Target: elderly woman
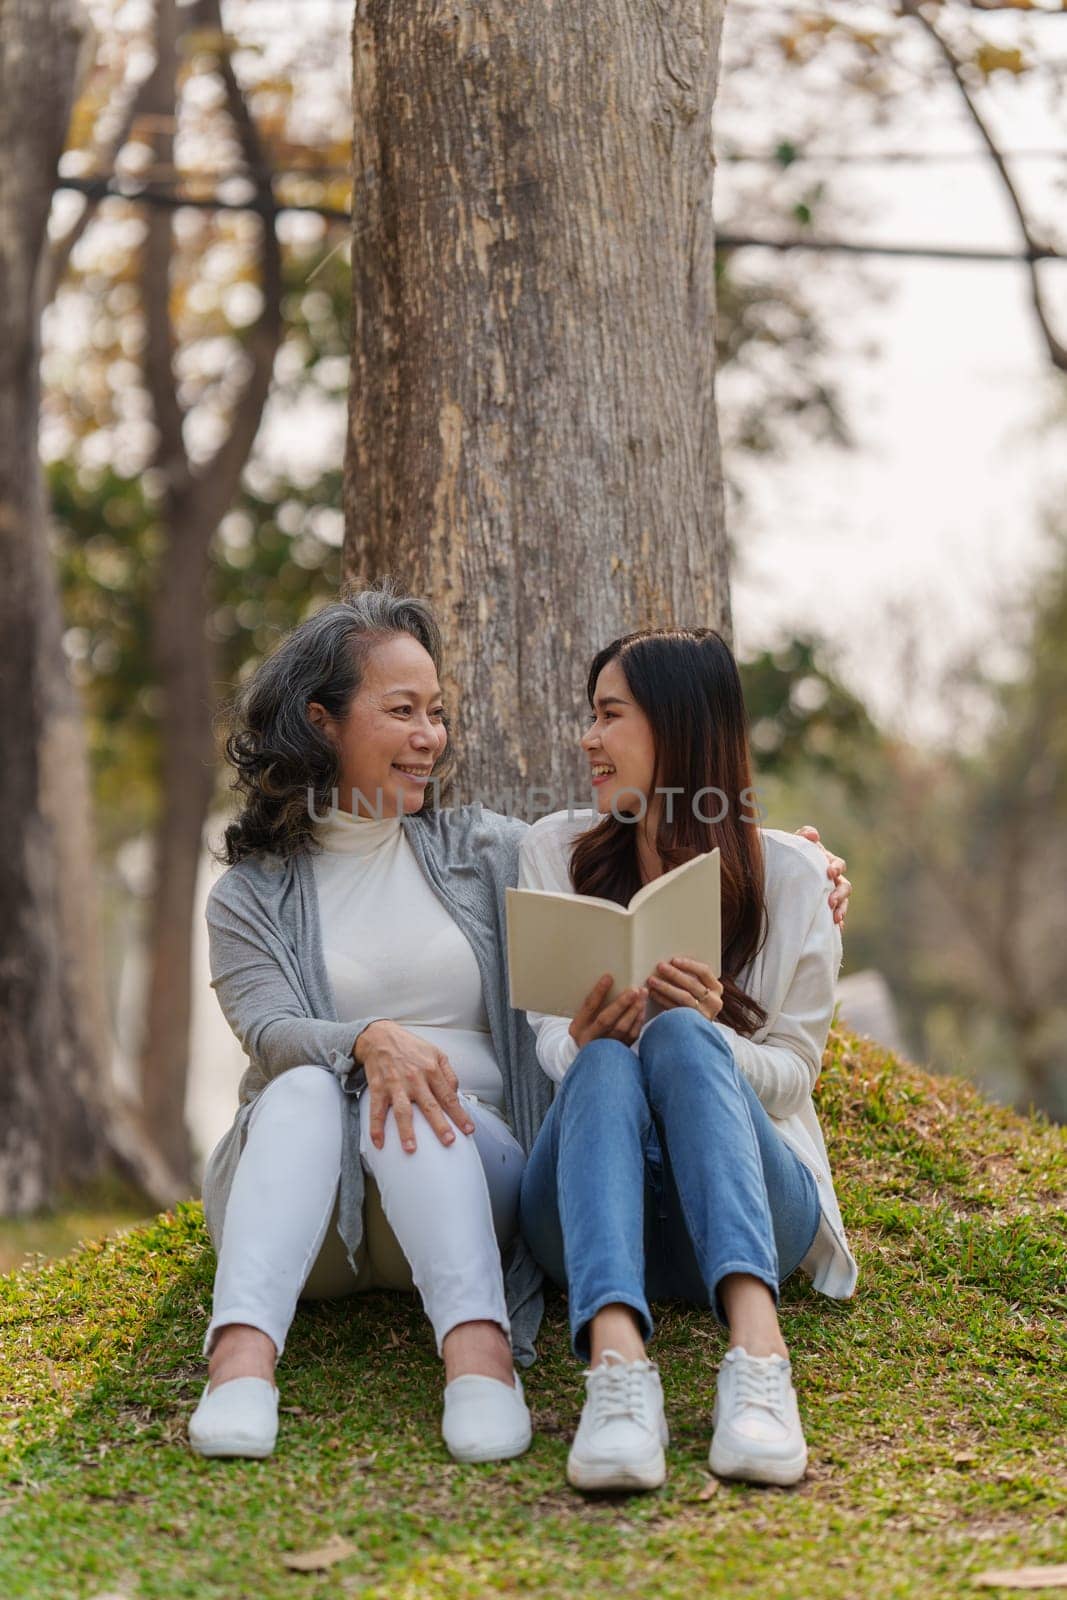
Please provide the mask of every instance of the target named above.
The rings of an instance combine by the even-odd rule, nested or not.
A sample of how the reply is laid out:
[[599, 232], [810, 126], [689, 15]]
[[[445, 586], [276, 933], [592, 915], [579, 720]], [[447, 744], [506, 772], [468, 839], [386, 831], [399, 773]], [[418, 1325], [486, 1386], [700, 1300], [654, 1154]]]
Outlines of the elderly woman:
[[425, 805], [430, 782], [446, 779], [451, 756], [440, 686], [440, 636], [428, 607], [384, 588], [351, 595], [300, 625], [259, 669], [243, 695], [227, 751], [245, 807], [225, 832], [226, 871], [208, 901], [212, 981], [227, 1019], [249, 1056], [234, 1124], [209, 1157], [203, 1185], [205, 1216], [218, 1256], [212, 1317], [204, 1341], [210, 1378], [188, 1428], [191, 1445], [202, 1455], [267, 1456], [276, 1440], [278, 1393], [272, 1378], [300, 1295], [309, 1300], [378, 1287], [418, 1288], [446, 1368], [442, 1437], [457, 1460], [492, 1460], [518, 1455], [530, 1444], [529, 1417], [512, 1357], [527, 1365], [540, 1316], [540, 1275], [517, 1235], [517, 1199], [523, 1164], [551, 1097], [526, 1024], [507, 1004], [503, 930], [503, 888], [516, 880], [521, 823], [471, 806], [442, 811]]
[[[208, 901], [212, 981], [227, 1019], [249, 1057], [234, 1124], [209, 1157], [203, 1186], [206, 1221], [218, 1255], [212, 1315], [203, 1344], [210, 1377], [189, 1426], [190, 1444], [202, 1455], [269, 1456], [276, 1440], [278, 1396], [272, 1377], [298, 1302], [378, 1288], [418, 1289], [446, 1369], [442, 1437], [455, 1459], [485, 1461], [520, 1455], [531, 1439], [529, 1416], [514, 1363], [529, 1365], [541, 1312], [541, 1273], [518, 1233], [518, 1196], [525, 1163], [554, 1089], [538, 1065], [533, 1031], [507, 1004], [503, 889], [517, 881], [519, 848], [527, 824], [470, 806], [436, 808], [452, 759], [440, 686], [441, 637], [428, 607], [386, 586], [347, 595], [296, 628], [256, 673], [241, 697], [227, 749], [244, 807], [225, 834], [225, 871]], [[830, 898], [842, 907], [849, 889], [843, 878]]]

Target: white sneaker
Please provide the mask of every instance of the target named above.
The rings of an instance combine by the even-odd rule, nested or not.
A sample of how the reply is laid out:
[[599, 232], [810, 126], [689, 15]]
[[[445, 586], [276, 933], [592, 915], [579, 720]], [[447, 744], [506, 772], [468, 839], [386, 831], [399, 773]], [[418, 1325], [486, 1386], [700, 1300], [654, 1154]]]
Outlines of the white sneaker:
[[488, 1376], [469, 1374], [454, 1379], [445, 1386], [441, 1434], [453, 1459], [464, 1462], [484, 1462], [508, 1459], [521, 1455], [530, 1445], [532, 1437], [531, 1421], [520, 1378], [516, 1372], [513, 1386]]
[[807, 1451], [788, 1359], [776, 1354], [753, 1358], [742, 1347], [729, 1348], [719, 1368], [713, 1417], [714, 1431], [709, 1453], [709, 1467], [718, 1476], [781, 1485], [794, 1484], [805, 1474]]
[[278, 1427], [278, 1388], [262, 1378], [248, 1376], [228, 1380], [212, 1391], [206, 1384], [199, 1403], [188, 1424], [189, 1441], [194, 1451], [206, 1457], [234, 1456], [264, 1458], [271, 1454], [275, 1445]]
[[664, 1449], [669, 1440], [658, 1367], [647, 1359], [625, 1361], [617, 1351], [606, 1350], [599, 1365], [585, 1372], [587, 1396], [567, 1464], [567, 1480], [579, 1489], [651, 1489], [662, 1485], [666, 1476]]

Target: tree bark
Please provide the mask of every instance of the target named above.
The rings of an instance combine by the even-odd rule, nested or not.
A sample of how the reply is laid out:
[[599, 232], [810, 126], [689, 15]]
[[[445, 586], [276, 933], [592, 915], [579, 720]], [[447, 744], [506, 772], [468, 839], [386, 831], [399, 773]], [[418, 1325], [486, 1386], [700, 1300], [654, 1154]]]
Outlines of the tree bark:
[[552, 795], [528, 802], [525, 814], [589, 795], [576, 750], [588, 664], [596, 647], [639, 625], [702, 624], [729, 630], [727, 555], [714, 390], [713, 108], [723, 0], [682, 0], [625, 8], [598, 0], [565, 7], [542, 0], [358, 0], [354, 26], [354, 198], [352, 373], [346, 475], [346, 576], [367, 580], [387, 572], [437, 602], [447, 639], [446, 694], [453, 703], [464, 797], [500, 798], [503, 787], [546, 786]]
[[40, 275], [53, 185], [74, 94], [83, 18], [72, 0], [0, 0], [0, 638], [0, 820], [5, 845], [0, 857], [0, 1008], [3, 1016], [3, 1057], [0, 1066], [0, 1214], [26, 1214], [54, 1200], [59, 1183], [70, 1187], [100, 1174], [111, 1159], [106, 1110], [106, 1017], [90, 971], [93, 950], [90, 824], [81, 811], [88, 795], [79, 711], [62, 656], [60, 608], [48, 544], [45, 500], [38, 457]]

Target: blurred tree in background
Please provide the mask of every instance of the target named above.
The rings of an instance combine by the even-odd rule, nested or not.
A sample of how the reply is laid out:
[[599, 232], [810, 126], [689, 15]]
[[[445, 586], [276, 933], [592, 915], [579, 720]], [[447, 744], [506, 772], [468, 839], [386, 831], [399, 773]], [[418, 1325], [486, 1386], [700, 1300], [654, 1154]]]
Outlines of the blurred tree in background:
[[17, 1], [0, 12], [0, 633], [4, 642], [0, 683], [0, 806], [5, 842], [0, 864], [0, 1013], [3, 1023], [3, 1055], [0, 1064], [0, 1212], [18, 1215], [48, 1203], [62, 1178], [84, 1183], [114, 1161], [118, 1151], [109, 1125], [108, 1088], [100, 1073], [105, 1022], [92, 942], [92, 856], [86, 829], [88, 801], [80, 743], [80, 707], [63, 668], [60, 607], [47, 544], [47, 513], [39, 463], [40, 349], [40, 291], [54, 168], [63, 142], [86, 44], [83, 16], [69, 0]]
[[[152, 600], [159, 580], [160, 539], [157, 508], [147, 491], [144, 473], [128, 475], [66, 455], [53, 460], [48, 469], [55, 541], [67, 626], [63, 644], [89, 715], [94, 792], [97, 797], [101, 848], [109, 859], [130, 837], [153, 828], [158, 821], [164, 732], [150, 633]], [[232, 692], [279, 639], [320, 602], [337, 594], [342, 531], [340, 466], [320, 466], [318, 449], [309, 452], [314, 471], [299, 477], [299, 451], [259, 449], [245, 474], [235, 504], [222, 520], [210, 546], [210, 582], [204, 628], [216, 651], [217, 686], [224, 696]], [[319, 249], [287, 255], [282, 305], [285, 337], [272, 403], [298, 417], [306, 407], [328, 406], [343, 413], [347, 368], [348, 269], [342, 255]], [[219, 765], [214, 803], [225, 805], [229, 768]]]
[[[328, 562], [329, 501], [321, 503], [323, 464], [309, 474], [296, 452], [274, 451], [274, 465], [242, 481], [277, 372], [276, 401], [338, 400], [347, 370], [347, 340], [338, 328], [326, 224], [317, 216], [283, 243], [275, 164], [307, 162], [301, 134], [328, 106], [312, 60], [296, 82], [246, 54], [247, 86], [235, 67], [238, 42], [223, 30], [218, 0], [158, 0], [153, 14], [119, 33], [122, 49], [99, 52], [74, 130], [83, 144], [65, 157], [64, 173], [90, 173], [84, 206], [55, 241], [54, 298], [47, 324], [45, 454], [51, 460], [58, 508], [70, 517], [66, 539], [67, 647], [90, 699], [110, 708], [92, 745], [113, 779], [108, 830], [113, 840], [135, 814], [153, 836], [145, 994], [139, 1053], [139, 1092], [145, 1133], [162, 1154], [180, 1193], [191, 1181], [191, 1151], [184, 1122], [191, 1006], [191, 930], [204, 827], [217, 786], [214, 716], [221, 666], [234, 659], [233, 640], [258, 634], [262, 647], [297, 620], [317, 593], [306, 577]], [[175, 183], [228, 190], [241, 211], [175, 205]], [[141, 178], [153, 203], [139, 207], [100, 198], [109, 183]], [[227, 607], [226, 574], [242, 575], [245, 592]], [[273, 593], [259, 607], [249, 555]], [[123, 747], [131, 757], [126, 785], [113, 756]]]
[[743, 662], [745, 698], [750, 720], [752, 748], [763, 775], [787, 774], [803, 764], [818, 772], [835, 775], [859, 793], [876, 780], [872, 768], [881, 750], [883, 738], [861, 701], [840, 682], [827, 662], [825, 646], [813, 636], [792, 639], [775, 650], [762, 651]]
[[948, 751], [938, 760], [900, 760], [899, 817], [908, 826], [922, 871], [923, 896], [912, 923], [916, 972], [913, 1005], [922, 1022], [922, 1042], [936, 1061], [955, 1061], [989, 1081], [1006, 1078], [1021, 1106], [1031, 1103], [1067, 1120], [1067, 900], [1057, 889], [1067, 881], [1067, 522], [1052, 526], [1050, 569], [1035, 586], [1019, 643], [1019, 671], [1009, 679], [993, 679], [979, 664], [967, 674], [989, 701], [988, 734], [977, 752]]
[[[918, 747], [879, 729], [836, 681], [828, 647], [808, 638], [744, 665], [746, 697], [751, 709], [761, 799], [772, 820], [795, 816], [814, 821], [849, 862], [849, 876], [860, 886], [848, 919], [845, 972], [874, 968], [887, 979], [914, 1055], [942, 1070], [964, 1073], [1003, 1099], [1067, 1119], [1067, 904], [1055, 888], [1067, 879], [1067, 525], [1052, 520], [1047, 570], [1012, 619], [1017, 658], [1014, 673], [994, 675], [983, 661], [958, 662], [943, 690], [986, 708], [981, 735], [965, 747]], [[886, 664], [904, 679], [903, 662]]]

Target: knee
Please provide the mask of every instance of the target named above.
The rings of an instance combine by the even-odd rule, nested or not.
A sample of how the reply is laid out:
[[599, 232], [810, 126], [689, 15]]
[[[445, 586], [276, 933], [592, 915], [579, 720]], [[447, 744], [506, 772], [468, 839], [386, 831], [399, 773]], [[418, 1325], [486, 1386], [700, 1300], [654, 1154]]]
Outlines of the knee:
[[596, 1039], [581, 1048], [565, 1074], [559, 1094], [563, 1107], [591, 1093], [595, 1098], [602, 1088], [616, 1094], [630, 1086], [640, 1089], [640, 1065], [636, 1054], [619, 1040]]
[[443, 1143], [420, 1107], [411, 1105], [412, 1129], [415, 1145], [413, 1152], [403, 1149], [394, 1110], [390, 1107], [386, 1110], [382, 1148], [375, 1146], [370, 1137], [369, 1108], [365, 1091], [360, 1102], [360, 1149], [366, 1163], [372, 1170], [379, 1173], [387, 1163], [390, 1172], [397, 1172], [421, 1179], [429, 1171], [447, 1163], [449, 1170], [458, 1173], [464, 1166], [481, 1164], [474, 1137], [453, 1128], [454, 1137], [450, 1144]]
[[313, 1065], [302, 1065], [290, 1069], [273, 1079], [262, 1092], [262, 1114], [287, 1122], [296, 1120], [303, 1126], [314, 1120], [339, 1126], [344, 1092], [339, 1081], [332, 1073]]
[[646, 1026], [641, 1036], [638, 1049], [641, 1061], [650, 1072], [659, 1072], [683, 1067], [690, 1075], [694, 1070], [731, 1071], [734, 1066], [734, 1058], [726, 1037], [694, 1008], [679, 1006], [661, 1013]]
[[686, 1045], [696, 1038], [701, 1024], [707, 1027], [706, 1020], [693, 1007], [677, 1006], [663, 1011], [652, 1019], [643, 1029], [639, 1043], [639, 1052], [642, 1058], [656, 1056], [668, 1050], [676, 1052], [678, 1047]]

